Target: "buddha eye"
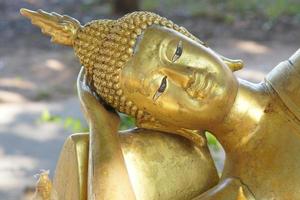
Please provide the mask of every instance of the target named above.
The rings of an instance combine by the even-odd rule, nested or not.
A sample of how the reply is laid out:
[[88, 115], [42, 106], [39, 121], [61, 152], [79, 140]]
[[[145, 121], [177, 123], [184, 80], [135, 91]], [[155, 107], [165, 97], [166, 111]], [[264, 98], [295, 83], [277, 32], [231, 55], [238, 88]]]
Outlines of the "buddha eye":
[[175, 52], [172, 58], [172, 62], [174, 62], [179, 59], [182, 54], [183, 50], [183, 48], [182, 41], [179, 41], [177, 45], [176, 51]]
[[161, 83], [159, 87], [153, 97], [154, 98], [152, 98], [154, 102], [158, 99], [165, 90], [167, 86], [167, 76], [164, 76], [162, 80], [161, 79]]

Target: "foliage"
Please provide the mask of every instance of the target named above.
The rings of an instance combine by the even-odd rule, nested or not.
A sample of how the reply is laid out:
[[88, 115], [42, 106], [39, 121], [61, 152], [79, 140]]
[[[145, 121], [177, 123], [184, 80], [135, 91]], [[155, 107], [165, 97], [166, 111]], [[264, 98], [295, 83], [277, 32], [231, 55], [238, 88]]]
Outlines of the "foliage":
[[127, 115], [120, 113], [119, 112], [121, 119], [121, 123], [119, 129], [119, 130], [123, 130], [130, 129], [135, 127], [135, 122], [134, 118], [131, 117]]
[[39, 123], [51, 123], [62, 124], [66, 130], [69, 130], [74, 133], [82, 132], [86, 132], [88, 131], [88, 127], [84, 125], [83, 124], [80, 119], [77, 119], [69, 116], [65, 118], [62, 117], [58, 115], [52, 115], [48, 110], [44, 110], [41, 114], [37, 121]]
[[213, 148], [217, 150], [221, 148], [221, 146], [219, 142], [218, 141], [215, 136], [213, 136], [210, 132], [206, 132], [205, 134], [207, 139], [208, 145]]
[[78, 132], [86, 132], [88, 131], [88, 127], [84, 126], [83, 125], [80, 119], [76, 119], [72, 117], [68, 117], [63, 120], [64, 128], [70, 130], [75, 133]]
[[[44, 110], [39, 117], [37, 121], [39, 123], [55, 123], [61, 125], [67, 130], [69, 130], [73, 132], [73, 133], [80, 132], [86, 132], [88, 131], [88, 127], [79, 119], [70, 116], [64, 117], [63, 117], [59, 115], [54, 115], [49, 112], [49, 110]], [[135, 126], [135, 119], [127, 115], [120, 113], [119, 113], [121, 118], [121, 122], [119, 130], [124, 130], [132, 128], [136, 127]]]
[[51, 113], [47, 110], [44, 110], [41, 114], [38, 120], [39, 123], [52, 122], [59, 122], [61, 121], [61, 117], [55, 115], [49, 114]]

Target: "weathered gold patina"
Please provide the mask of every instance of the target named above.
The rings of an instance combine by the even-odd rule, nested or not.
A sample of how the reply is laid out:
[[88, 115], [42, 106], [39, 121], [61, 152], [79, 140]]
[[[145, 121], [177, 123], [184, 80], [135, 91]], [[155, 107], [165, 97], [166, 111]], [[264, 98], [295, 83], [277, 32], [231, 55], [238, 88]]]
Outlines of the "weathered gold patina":
[[[232, 72], [242, 67], [242, 61], [224, 58], [213, 51], [185, 30], [166, 19], [152, 13], [144, 12], [131, 13], [117, 20], [96, 20], [82, 27], [78, 21], [66, 16], [38, 11], [21, 10], [22, 14], [28, 17], [57, 43], [73, 46], [84, 67], [78, 79], [78, 90], [83, 109], [90, 126], [90, 134], [73, 135], [66, 142], [58, 165], [53, 187], [61, 199], [185, 199], [212, 200], [237, 200], [246, 199], [269, 200], [278, 199], [283, 200], [300, 199], [300, 160], [298, 154], [300, 150], [300, 49], [289, 59], [281, 63], [259, 84], [253, 84], [236, 78]], [[226, 152], [226, 163], [220, 182], [216, 184], [217, 179], [216, 172], [207, 148], [203, 133], [207, 130], [214, 134], [222, 144]], [[118, 134], [119, 117], [107, 104], [137, 119], [137, 127], [146, 129], [138, 129]], [[96, 98], [92, 91], [96, 92], [101, 99]]]

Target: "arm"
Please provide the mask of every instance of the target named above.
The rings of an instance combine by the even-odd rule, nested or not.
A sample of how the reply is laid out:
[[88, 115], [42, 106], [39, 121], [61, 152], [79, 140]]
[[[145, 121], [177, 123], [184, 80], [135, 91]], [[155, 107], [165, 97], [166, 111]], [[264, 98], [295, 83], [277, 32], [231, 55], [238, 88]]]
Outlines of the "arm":
[[97, 100], [85, 83], [84, 70], [82, 67], [77, 82], [78, 94], [84, 113], [89, 125], [90, 131], [89, 157], [88, 188], [88, 199], [108, 199], [112, 200], [116, 199], [129, 199], [127, 200], [135, 199], [135, 197], [129, 178], [121, 148], [118, 135], [118, 129], [120, 121], [119, 116], [112, 110], [108, 110]]
[[265, 78], [267, 85], [271, 89], [275, 91], [275, 92], [294, 115], [300, 120], [300, 62], [300, 49], [298, 49], [290, 58], [278, 64]]

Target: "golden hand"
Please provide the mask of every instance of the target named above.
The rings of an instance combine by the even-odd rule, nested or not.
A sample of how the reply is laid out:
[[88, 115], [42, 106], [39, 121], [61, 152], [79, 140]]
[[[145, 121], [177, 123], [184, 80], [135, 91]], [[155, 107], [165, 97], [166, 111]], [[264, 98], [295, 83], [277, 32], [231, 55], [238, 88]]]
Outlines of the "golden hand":
[[99, 123], [94, 124], [95, 118], [99, 118], [103, 124], [110, 124], [107, 126], [111, 126], [118, 127], [120, 123], [120, 118], [116, 111], [108, 105], [94, 92], [91, 89], [87, 82], [86, 75], [84, 67], [82, 67], [79, 73], [77, 80], [77, 89], [78, 95], [81, 105], [84, 114], [87, 120], [89, 125], [97, 124]]
[[[105, 199], [118, 200], [124, 198], [130, 200], [136, 199], [130, 182], [128, 173], [124, 159], [118, 135], [118, 131], [120, 119], [117, 113], [113, 109], [108, 110], [94, 95], [86, 84], [84, 68], [82, 68], [79, 74], [77, 82], [78, 93], [80, 101], [89, 124], [90, 132], [90, 144], [89, 153], [90, 161], [89, 166], [88, 181], [89, 189], [88, 193], [89, 199]], [[115, 188], [113, 193], [110, 188]]]

